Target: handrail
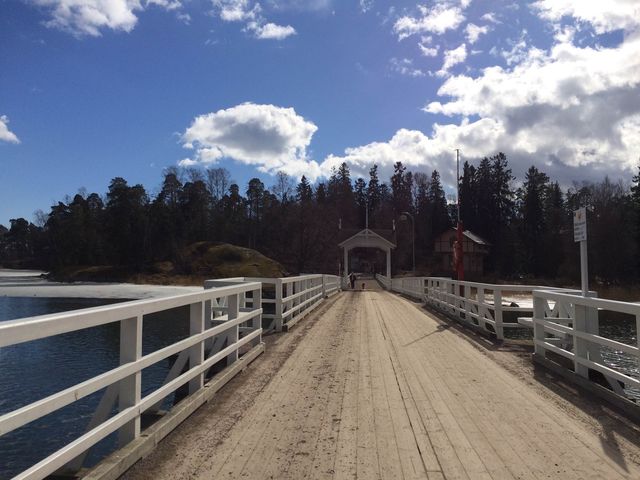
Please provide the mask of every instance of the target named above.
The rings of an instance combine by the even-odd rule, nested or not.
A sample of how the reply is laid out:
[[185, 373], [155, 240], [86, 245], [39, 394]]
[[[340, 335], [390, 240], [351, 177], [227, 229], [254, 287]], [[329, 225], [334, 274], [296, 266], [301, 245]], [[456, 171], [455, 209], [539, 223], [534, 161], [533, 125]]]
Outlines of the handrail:
[[[141, 415], [187, 383], [192, 405], [194, 409], [207, 399], [201, 392], [213, 366], [226, 360], [226, 369], [213, 375], [213, 379], [221, 378], [245, 354], [252, 358], [263, 351], [261, 320], [261, 283], [226, 279], [219, 282], [224, 285], [197, 292], [156, 299], [135, 301], [56, 314], [46, 315], [0, 323], [0, 348], [111, 323], [120, 324], [120, 365], [77, 384], [59, 391], [0, 416], [0, 437], [105, 388], [105, 392], [86, 433], [18, 475], [16, 479], [40, 479], [53, 474], [65, 465], [80, 468], [88, 449], [117, 430], [121, 447], [141, 438]], [[143, 356], [142, 351], [145, 315], [189, 305], [189, 336]], [[163, 384], [143, 397], [141, 390], [142, 370], [178, 354], [185, 359], [185, 370], [168, 377]], [[223, 316], [216, 310], [224, 304], [226, 312]], [[117, 397], [118, 413], [111, 417]], [[170, 427], [163, 430], [165, 435], [170, 431]]]
[[629, 388], [640, 389], [640, 376], [638, 372], [631, 371], [619, 364], [608, 364], [603, 358], [602, 347], [610, 348], [636, 359], [636, 364], [640, 366], [640, 340], [636, 339], [636, 345], [631, 345], [603, 336], [600, 327], [600, 313], [605, 310], [629, 315], [635, 318], [636, 329], [640, 332], [640, 304], [599, 298], [592, 296], [581, 296], [575, 293], [558, 292], [545, 289], [533, 291], [534, 305], [533, 325], [534, 333], [535, 360], [543, 362], [552, 360], [546, 358], [549, 351], [572, 361], [574, 373], [586, 379], [590, 378], [589, 371], [593, 370], [601, 373], [607, 380], [615, 394], [626, 397]]
[[[261, 282], [263, 291], [273, 289], [275, 298], [262, 298], [262, 306], [265, 311], [262, 316], [264, 331], [283, 331], [292, 327], [301, 319], [318, 306], [323, 299], [341, 290], [341, 280], [339, 276], [323, 274], [305, 274], [297, 276], [277, 278], [243, 277], [232, 279], [234, 281], [240, 281]], [[206, 289], [216, 281], [209, 280], [204, 283]]]

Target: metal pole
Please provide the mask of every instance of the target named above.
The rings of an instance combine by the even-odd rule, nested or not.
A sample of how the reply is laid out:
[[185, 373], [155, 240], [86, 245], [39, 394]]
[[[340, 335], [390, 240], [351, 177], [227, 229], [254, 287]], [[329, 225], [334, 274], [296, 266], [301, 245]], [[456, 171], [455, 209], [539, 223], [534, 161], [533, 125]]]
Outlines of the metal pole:
[[408, 212], [402, 212], [400, 219], [403, 220], [401, 216], [406, 216], [410, 218], [412, 223], [412, 263], [414, 277], [416, 272], [415, 263], [415, 220], [413, 216], [413, 215]]
[[455, 267], [457, 279], [459, 281], [464, 281], [463, 243], [464, 239], [463, 232], [463, 227], [460, 210], [460, 185], [459, 164], [460, 150], [456, 148], [457, 172], [456, 182], [457, 188], [457, 215], [458, 217], [455, 248], [456, 250], [456, 263]]
[[457, 190], [457, 219], [459, 224], [461, 220], [460, 213], [460, 183], [459, 178], [460, 180], [459, 161], [459, 156], [460, 150], [456, 148], [457, 170], [456, 182]]
[[584, 297], [588, 296], [589, 287], [588, 284], [588, 256], [587, 241], [585, 240], [580, 242], [580, 248], [581, 270], [581, 280], [582, 296]]

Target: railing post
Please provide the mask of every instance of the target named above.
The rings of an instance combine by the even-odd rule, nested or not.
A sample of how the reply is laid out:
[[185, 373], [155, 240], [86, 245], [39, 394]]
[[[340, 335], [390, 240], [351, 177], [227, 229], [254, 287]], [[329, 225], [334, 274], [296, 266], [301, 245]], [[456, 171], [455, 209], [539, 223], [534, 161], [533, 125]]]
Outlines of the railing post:
[[488, 309], [485, 302], [485, 291], [484, 287], [477, 287], [476, 299], [478, 303], [478, 315], [482, 317], [482, 318], [486, 318], [487, 313]]
[[[588, 379], [589, 368], [578, 362], [578, 358], [587, 359], [588, 355], [588, 342], [587, 340], [574, 335], [573, 341], [574, 345], [574, 372], [583, 377]], [[575, 305], [575, 315], [573, 329], [577, 332], [586, 332], [587, 322], [587, 308], [583, 305], [576, 304]]]
[[[252, 291], [252, 308], [255, 310], [262, 308], [261, 297], [261, 285], [260, 288]], [[259, 316], [254, 317], [252, 323], [252, 327], [255, 331], [262, 328], [262, 315], [257, 315]], [[262, 338], [261, 334], [253, 341], [252, 346], [258, 346], [262, 342]]]
[[472, 319], [470, 315], [470, 305], [469, 301], [471, 296], [471, 286], [467, 284], [463, 285], [464, 291], [464, 298], [465, 320], [472, 323], [473, 323]]
[[533, 315], [534, 342], [535, 354], [543, 358], [546, 358], [546, 350], [543, 345], [539, 344], [538, 342], [545, 343], [545, 332], [544, 325], [536, 322], [536, 319], [543, 321], [546, 319], [546, 299], [536, 296], [534, 292], [533, 299], [534, 310]]
[[[120, 365], [136, 361], [140, 359], [142, 355], [142, 329], [143, 319], [142, 315], [120, 321]], [[119, 383], [119, 410], [122, 411], [128, 408], [137, 406], [141, 399], [141, 372], [138, 371], [133, 374], [123, 379]], [[120, 428], [118, 434], [118, 442], [121, 447], [132, 441], [140, 435], [141, 423], [140, 415]]]
[[502, 303], [502, 289], [494, 289], [494, 316], [496, 335], [499, 340], [504, 340], [503, 314]]
[[[240, 294], [234, 294], [227, 297], [228, 309], [228, 322], [237, 319], [239, 315], [240, 299]], [[227, 346], [231, 346], [233, 344], [238, 342], [239, 338], [239, 325], [235, 325], [235, 326], [227, 330]], [[237, 349], [227, 356], [227, 365], [230, 365], [238, 360], [238, 351]]]
[[277, 278], [279, 279], [275, 279], [275, 330], [280, 333], [283, 329], [283, 282], [281, 278]]
[[[190, 305], [190, 336], [193, 336], [203, 332], [205, 328], [205, 319], [204, 302], [199, 302]], [[190, 347], [189, 358], [189, 369], [195, 368], [204, 362], [204, 340]], [[189, 381], [189, 394], [193, 394], [198, 390], [203, 387], [204, 383], [204, 372]]]
[[[599, 335], [599, 317], [597, 308], [591, 307], [585, 307], [586, 311], [585, 325], [585, 329], [588, 334]], [[588, 359], [597, 363], [602, 363], [602, 359], [600, 345], [592, 342], [587, 342], [587, 351]], [[588, 292], [588, 296], [592, 298], [598, 297], [596, 292]]]

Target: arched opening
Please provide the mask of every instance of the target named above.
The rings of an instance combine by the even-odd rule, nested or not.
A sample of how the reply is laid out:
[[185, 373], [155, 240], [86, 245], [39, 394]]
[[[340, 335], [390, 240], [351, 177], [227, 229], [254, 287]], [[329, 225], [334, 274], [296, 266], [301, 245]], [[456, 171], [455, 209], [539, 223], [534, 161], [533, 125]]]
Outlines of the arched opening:
[[[339, 247], [343, 249], [344, 258], [343, 263], [343, 276], [345, 279], [352, 270], [349, 269], [354, 267], [351, 262], [352, 254], [352, 250], [354, 253], [353, 258], [357, 258], [361, 265], [371, 269], [376, 269], [375, 273], [383, 275], [390, 279], [391, 277], [391, 250], [396, 248], [395, 243], [370, 229], [364, 229], [346, 239], [339, 244]], [[384, 262], [380, 256], [379, 258], [377, 253], [367, 254], [362, 253], [359, 257], [357, 252], [363, 252], [366, 250], [372, 252], [383, 251], [382, 256], [384, 256]]]

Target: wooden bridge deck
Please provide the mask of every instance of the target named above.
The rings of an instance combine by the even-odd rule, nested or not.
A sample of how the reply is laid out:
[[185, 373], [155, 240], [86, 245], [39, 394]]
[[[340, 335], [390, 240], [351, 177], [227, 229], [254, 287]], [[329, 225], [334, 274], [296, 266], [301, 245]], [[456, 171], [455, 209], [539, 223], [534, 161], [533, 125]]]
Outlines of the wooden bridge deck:
[[[204, 407], [162, 444], [159, 448], [124, 476], [128, 478], [198, 478], [431, 479], [536, 479], [542, 478], [581, 479], [640, 478], [640, 468], [617, 450], [615, 438], [599, 437], [536, 389], [499, 366], [472, 344], [451, 331], [410, 302], [384, 291], [346, 292], [336, 298], [317, 321], [311, 319], [302, 336], [269, 380], [258, 386], [250, 401], [232, 397], [242, 394], [242, 385], [215, 404]], [[258, 375], [262, 358], [245, 375]], [[285, 335], [278, 342], [287, 342]]]

